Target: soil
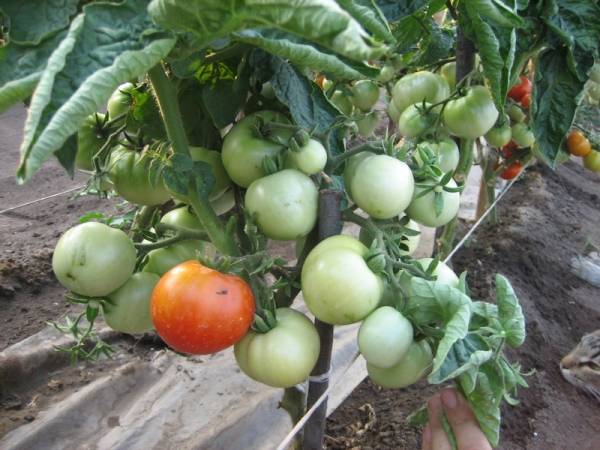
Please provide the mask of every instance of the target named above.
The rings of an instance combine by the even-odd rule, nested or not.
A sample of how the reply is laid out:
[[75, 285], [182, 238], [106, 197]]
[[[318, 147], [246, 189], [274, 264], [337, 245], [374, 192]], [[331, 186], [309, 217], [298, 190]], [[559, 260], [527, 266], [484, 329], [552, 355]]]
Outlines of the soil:
[[[504, 410], [500, 449], [597, 449], [597, 437], [600, 432], [600, 408], [596, 401], [579, 392], [562, 378], [558, 366], [560, 360], [579, 340], [582, 335], [600, 327], [600, 291], [569, 273], [569, 259], [582, 251], [587, 240], [600, 244], [600, 176], [584, 170], [577, 163], [569, 163], [554, 172], [542, 167], [534, 167], [511, 190], [499, 205], [499, 224], [481, 228], [453, 260], [455, 271], [468, 270], [471, 290], [476, 298], [490, 298], [495, 272], [508, 276], [520, 297], [528, 323], [528, 338], [524, 346], [511, 355], [527, 369], [536, 370], [528, 379], [531, 387], [520, 392], [521, 405]], [[51, 251], [59, 235], [88, 211], [118, 212], [117, 203], [88, 196], [75, 198], [65, 195], [0, 215], [0, 351], [44, 328], [47, 321], [56, 320], [75, 308], [64, 301], [64, 289], [54, 280], [51, 270]], [[440, 388], [423, 383], [401, 391], [382, 390], [366, 379], [328, 420], [326, 446], [332, 449], [419, 449], [420, 430], [406, 426], [405, 417]], [[83, 184], [85, 177], [77, 174], [71, 181], [56, 163], [48, 163], [26, 186], [17, 186], [14, 177], [24, 113], [23, 109], [18, 108], [1, 115], [0, 123], [0, 210]], [[96, 364], [80, 364], [57, 373], [42, 374], [21, 390], [0, 395], [0, 434], [33, 419], [39, 409], [85, 384], [120, 362], [104, 361]], [[119, 340], [119, 354], [128, 353], [136, 357], [148, 357], [160, 344], [149, 337], [141, 341]]]
[[[577, 390], [563, 379], [558, 366], [560, 359], [576, 345], [582, 335], [600, 328], [600, 290], [577, 278], [569, 269], [569, 260], [584, 249], [587, 241], [600, 245], [600, 176], [585, 170], [576, 162], [570, 162], [555, 172], [541, 166], [534, 167], [507, 194], [500, 203], [498, 225], [483, 226], [452, 261], [456, 272], [468, 271], [473, 297], [493, 300], [493, 277], [498, 271], [510, 279], [520, 299], [527, 321], [527, 340], [521, 348], [510, 353], [510, 357], [520, 362], [525, 370], [536, 371], [527, 379], [530, 387], [519, 392], [520, 405], [504, 408], [500, 445], [502, 449], [561, 450], [598, 448], [597, 438], [600, 433], [600, 406], [597, 401]], [[331, 416], [327, 424], [327, 449], [420, 449], [420, 431], [407, 426], [405, 417], [436, 391], [439, 387], [422, 385], [399, 391], [383, 390], [366, 379]]]

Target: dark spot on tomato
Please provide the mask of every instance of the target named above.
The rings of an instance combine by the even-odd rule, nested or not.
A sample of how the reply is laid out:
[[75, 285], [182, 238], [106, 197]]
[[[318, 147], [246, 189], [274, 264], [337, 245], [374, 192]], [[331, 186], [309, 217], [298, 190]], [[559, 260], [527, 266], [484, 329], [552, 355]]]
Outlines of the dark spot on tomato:
[[218, 291], [215, 293], [218, 295], [225, 295], [229, 292], [228, 291], [227, 289], [223, 289]]

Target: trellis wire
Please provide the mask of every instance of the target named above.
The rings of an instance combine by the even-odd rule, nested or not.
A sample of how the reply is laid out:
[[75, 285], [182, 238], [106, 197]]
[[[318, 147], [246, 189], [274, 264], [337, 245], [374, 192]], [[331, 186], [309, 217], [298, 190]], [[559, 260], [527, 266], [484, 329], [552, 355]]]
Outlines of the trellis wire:
[[85, 187], [85, 185], [82, 185], [57, 193], [44, 197], [28, 202], [21, 204], [2, 210], [0, 210], [0, 214], [2, 214], [27, 206], [47, 200], [56, 197], [76, 191], [81, 189]]
[[[292, 429], [281, 442], [276, 450], [285, 450], [290, 444], [296, 435], [303, 427], [322, 402], [329, 396], [329, 392], [339, 384], [343, 377], [361, 354], [357, 351], [353, 356], [348, 364], [344, 368], [337, 380], [329, 386], [326, 390], [305, 414], [295, 425]], [[530, 164], [527, 164], [523, 169], [520, 174], [508, 183], [482, 215], [473, 225], [465, 235], [456, 245], [450, 253], [444, 260], [444, 263], [449, 262], [452, 257], [464, 244], [467, 240], [480, 225], [489, 214], [508, 191], [521, 176]]]

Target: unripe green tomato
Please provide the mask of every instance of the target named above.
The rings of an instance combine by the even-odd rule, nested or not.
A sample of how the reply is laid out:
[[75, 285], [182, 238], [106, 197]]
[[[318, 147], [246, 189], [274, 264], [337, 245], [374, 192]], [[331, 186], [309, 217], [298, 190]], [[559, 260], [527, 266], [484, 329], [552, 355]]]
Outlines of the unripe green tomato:
[[242, 187], [247, 187], [254, 181], [266, 175], [263, 166], [263, 158], [275, 156], [285, 148], [293, 131], [279, 128], [272, 131], [270, 138], [257, 136], [256, 129], [260, 122], [268, 123], [275, 122], [289, 124], [288, 118], [281, 113], [270, 111], [259, 111], [245, 117], [233, 126], [224, 139], [221, 154], [224, 167], [227, 173], [233, 182]]
[[210, 202], [211, 206], [217, 215], [218, 216], [222, 215], [226, 213], [232, 209], [235, 205], [235, 194], [233, 189], [228, 189], [225, 193]]
[[396, 70], [393, 65], [394, 64], [386, 63], [381, 70], [378, 76], [377, 77], [377, 81], [381, 83], [386, 83], [392, 80], [396, 74]]
[[527, 147], [531, 147], [535, 141], [535, 137], [533, 133], [526, 124], [522, 123], [518, 123], [513, 125], [511, 131], [512, 139], [518, 146], [523, 148]]
[[597, 104], [600, 100], [600, 83], [594, 82], [590, 82], [588, 85], [587, 89], [587, 93], [590, 98], [593, 102]]
[[358, 345], [361, 353], [368, 363], [381, 368], [389, 368], [397, 364], [407, 353], [409, 348], [413, 341], [413, 329], [412, 325], [402, 314], [392, 307], [388, 306], [384, 306], [377, 309], [373, 312], [362, 322], [358, 334]]
[[402, 161], [387, 155], [377, 155], [364, 159], [356, 168], [355, 173], [348, 188], [355, 203], [364, 211], [372, 217], [379, 219], [389, 219], [403, 212], [411, 201], [414, 188], [414, 180], [410, 168]]
[[197, 259], [198, 255], [205, 254], [203, 255], [215, 253], [211, 243], [199, 240], [184, 240], [168, 246], [152, 250], [148, 254], [147, 261], [142, 270], [146, 272], [154, 273], [161, 276], [176, 266], [186, 261]]
[[202, 231], [203, 228], [195, 214], [191, 212], [189, 206], [184, 206], [172, 210], [165, 214], [160, 220], [161, 223], [179, 228], [183, 230], [192, 231]]
[[75, 162], [75, 167], [81, 170], [85, 170], [90, 171], [94, 170], [92, 159], [97, 152], [102, 148], [107, 138], [106, 133], [102, 130], [102, 126], [105, 120], [105, 114], [95, 113], [85, 118], [83, 124], [77, 134], [77, 150]]
[[358, 133], [362, 136], [367, 137], [371, 136], [375, 130], [379, 122], [378, 115], [377, 111], [373, 111], [366, 114], [360, 119], [356, 120], [356, 124], [358, 129]]
[[164, 203], [169, 200], [170, 194], [163, 182], [162, 178], [158, 179], [156, 185], [153, 185], [150, 180], [149, 173], [151, 160], [147, 159], [143, 159], [142, 153], [132, 150], [120, 145], [112, 150], [108, 164], [108, 172], [110, 181], [113, 183], [115, 191], [127, 201], [141, 205], [159, 205]]
[[443, 112], [442, 117], [444, 125], [449, 132], [454, 135], [463, 138], [475, 139], [483, 135], [489, 131], [496, 122], [499, 114], [495, 106], [488, 89], [483, 86], [476, 86], [469, 89], [465, 96], [448, 102]]
[[[406, 214], [412, 219], [421, 224], [430, 227], [438, 227], [444, 225], [452, 220], [457, 215], [460, 204], [460, 194], [457, 192], [450, 192], [442, 191], [441, 193], [443, 200], [443, 207], [440, 215], [436, 215], [435, 208], [435, 191], [431, 191], [418, 198], [419, 193], [426, 188], [422, 187], [415, 187], [414, 193], [412, 201], [406, 210]], [[446, 186], [454, 188], [457, 186], [452, 178]], [[429, 180], [422, 184], [433, 184]]]
[[400, 116], [400, 113], [395, 105], [396, 104], [392, 101], [391, 100], [387, 108], [387, 112], [390, 118], [393, 122], [397, 124], [399, 120]]
[[506, 112], [510, 118], [513, 123], [516, 122], [523, 122], [527, 117], [520, 107], [513, 103], [508, 105], [505, 109]]
[[110, 119], [113, 119], [128, 112], [132, 104], [133, 100], [131, 95], [131, 91], [136, 88], [132, 83], [128, 82], [120, 85], [111, 95], [107, 103], [107, 111]]
[[234, 354], [239, 367], [249, 377], [257, 381], [273, 387], [284, 388], [292, 387], [306, 380], [314, 367], [319, 356], [320, 344], [319, 336], [312, 322], [300, 312], [289, 308], [278, 308], [276, 312], [277, 320], [277, 325], [266, 333], [259, 333], [251, 330], [234, 346]]
[[154, 329], [151, 314], [150, 304], [152, 291], [159, 280], [159, 276], [155, 274], [146, 272], [139, 272], [134, 274], [119, 288], [108, 296], [109, 303], [103, 305], [103, 316], [108, 326], [114, 330], [124, 333], [133, 334], [145, 333]]
[[87, 222], [70, 228], [62, 235], [55, 248], [52, 260], [52, 266], [56, 277], [61, 284], [69, 290], [81, 295], [93, 297], [100, 297], [110, 294], [126, 282], [134, 271], [137, 256], [135, 246], [126, 234], [122, 231], [97, 222]]
[[583, 158], [584, 167], [596, 173], [600, 173], [600, 152], [596, 151], [597, 150], [592, 150], [588, 155]]
[[357, 169], [361, 162], [367, 158], [375, 155], [374, 153], [368, 152], [361, 152], [352, 156], [346, 160], [345, 165], [343, 177], [344, 177], [344, 184], [346, 188], [348, 195], [352, 198], [351, 194], [350, 189], [351, 184]]
[[379, 98], [379, 88], [376, 83], [370, 80], [358, 80], [351, 88], [352, 95], [351, 100], [355, 107], [364, 112], [368, 112], [376, 103]]
[[460, 158], [460, 151], [455, 141], [450, 138], [444, 138], [433, 144], [434, 149], [437, 151], [438, 157], [438, 165], [443, 173], [452, 172], [458, 167], [458, 165]]
[[403, 388], [415, 383], [425, 377], [431, 370], [433, 361], [433, 357], [431, 349], [429, 345], [424, 339], [420, 341], [414, 341], [410, 346], [405, 356], [395, 365], [389, 368], [380, 368], [371, 364], [367, 364], [367, 369], [369, 376], [374, 383], [382, 387], [395, 389], [399, 388]]
[[291, 169], [286, 169], [257, 180], [250, 185], [245, 195], [245, 207], [250, 214], [255, 215], [255, 219], [259, 228], [267, 237], [277, 240], [295, 240], [308, 234], [313, 228], [316, 222], [318, 206], [318, 192], [312, 180], [301, 172]]
[[327, 152], [323, 145], [318, 141], [314, 139], [309, 139], [308, 143], [297, 151], [289, 150], [286, 154], [285, 168], [296, 169], [307, 175], [313, 175], [319, 173], [324, 169], [327, 162]]
[[440, 73], [442, 77], [446, 80], [449, 86], [451, 91], [454, 91], [456, 84], [456, 62], [449, 62], [445, 64], [440, 68]]
[[352, 115], [353, 105], [349, 97], [344, 94], [343, 92], [338, 90], [333, 93], [330, 99], [331, 103], [344, 115], [348, 116]]
[[383, 280], [371, 271], [364, 259], [368, 252], [367, 248], [356, 239], [348, 236], [338, 235], [326, 239], [318, 244], [309, 254], [302, 268], [301, 281], [302, 291], [306, 305], [313, 314], [320, 320], [329, 324], [340, 325], [358, 322], [368, 316], [378, 305], [383, 293]]
[[[408, 138], [414, 138], [422, 135], [434, 125], [436, 120], [436, 115], [433, 111], [425, 112], [423, 109], [423, 103], [408, 106], [401, 114], [398, 123], [398, 129], [402, 135]], [[425, 109], [431, 106], [429, 103], [425, 103]]]
[[510, 142], [512, 135], [511, 129], [510, 125], [507, 123], [501, 127], [492, 128], [489, 132], [485, 134], [485, 138], [488, 144], [492, 147], [497, 148], [501, 148]]
[[421, 103], [424, 101], [431, 103], [437, 103], [447, 98], [450, 94], [450, 89], [447, 82], [442, 76], [426, 71], [421, 71], [406, 75], [397, 81], [392, 91], [392, 99], [399, 113], [401, 113], [410, 105], [417, 103]]

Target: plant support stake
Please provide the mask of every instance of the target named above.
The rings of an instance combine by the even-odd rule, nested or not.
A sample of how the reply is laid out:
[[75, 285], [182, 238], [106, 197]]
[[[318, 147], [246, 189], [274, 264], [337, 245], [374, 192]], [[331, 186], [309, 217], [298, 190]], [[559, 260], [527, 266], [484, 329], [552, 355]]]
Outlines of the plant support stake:
[[[307, 410], [315, 403], [327, 389], [329, 384], [329, 374], [331, 361], [334, 327], [315, 318], [315, 326], [320, 338], [320, 353], [316, 364], [309, 378], [309, 384], [307, 398]], [[342, 192], [330, 189], [322, 189], [319, 194], [319, 206], [318, 237], [320, 241], [334, 235], [340, 234], [342, 227], [341, 208]], [[322, 450], [327, 408], [327, 400], [324, 400], [308, 421], [304, 429], [302, 449], [307, 450]]]

